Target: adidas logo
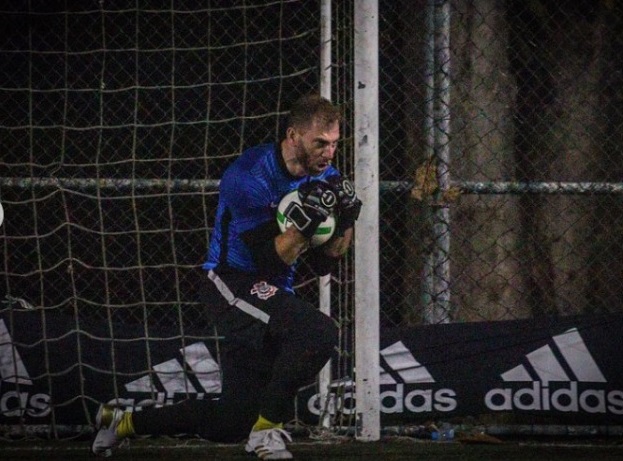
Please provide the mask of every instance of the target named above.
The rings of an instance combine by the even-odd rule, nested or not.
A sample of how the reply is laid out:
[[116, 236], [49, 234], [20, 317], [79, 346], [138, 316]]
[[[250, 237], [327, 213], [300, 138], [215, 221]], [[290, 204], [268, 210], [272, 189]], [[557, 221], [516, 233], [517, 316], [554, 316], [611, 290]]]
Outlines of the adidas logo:
[[380, 355], [389, 368], [382, 368], [380, 375], [380, 384], [397, 384], [398, 381], [392, 376], [392, 372], [395, 372], [403, 383], [434, 383], [435, 381], [426, 368], [417, 361], [412, 354], [406, 347], [402, 341], [399, 341], [380, 351]]
[[32, 385], [32, 382], [19, 353], [13, 346], [12, 339], [3, 319], [0, 319], [0, 382], [6, 382], [18, 384]]
[[576, 381], [585, 382], [596, 382], [605, 383], [606, 380], [585, 344], [577, 329], [573, 328], [562, 334], [552, 338], [557, 351], [568, 368], [568, 373], [561, 361], [557, 358], [554, 350], [550, 345], [546, 345], [526, 355], [531, 372], [524, 365], [520, 365], [500, 375], [504, 381], [533, 381], [537, 379], [543, 383], [548, 383], [552, 381], [560, 381], [567, 382], [572, 380], [571, 375]]
[[50, 412], [50, 396], [46, 394], [29, 392], [33, 383], [17, 348], [13, 346], [13, 341], [4, 320], [0, 318], [0, 385], [7, 383], [14, 384], [15, 388], [2, 393], [0, 397], [0, 414], [5, 417], [21, 417], [28, 416], [36, 418], [47, 416]]
[[[381, 365], [379, 381], [384, 388], [380, 394], [381, 404], [381, 412], [387, 414], [402, 413], [450, 412], [457, 408], [456, 392], [448, 388], [435, 389], [430, 386], [412, 389], [414, 384], [432, 384], [436, 382], [425, 366], [421, 365], [401, 340], [380, 351]], [[343, 414], [352, 415], [356, 414], [355, 387], [353, 379], [335, 381], [331, 386], [332, 392], [328, 395], [327, 411], [332, 415], [338, 412]], [[307, 407], [311, 414], [321, 415], [319, 394], [315, 394], [307, 401]]]
[[[165, 398], [171, 398], [176, 394], [197, 394], [197, 398], [201, 399], [207, 394], [222, 393], [220, 367], [208, 349], [203, 342], [198, 342], [180, 349], [181, 361], [175, 358], [153, 366], [154, 375], [150, 374], [125, 384], [125, 388], [128, 392], [164, 394]], [[188, 373], [189, 369], [193, 372]]]
[[600, 384], [606, 384], [607, 381], [583, 340], [577, 328], [572, 328], [561, 334], [552, 337], [552, 342], [525, 355], [526, 363], [516, 366], [501, 374], [502, 381], [513, 383], [532, 383], [531, 386], [519, 388], [507, 387], [491, 389], [485, 396], [485, 404], [490, 410], [500, 411], [517, 409], [522, 410], [555, 410], [563, 412], [574, 412], [585, 411], [591, 413], [606, 413], [623, 414], [623, 393], [619, 390], [607, 391], [603, 385], [595, 387]]

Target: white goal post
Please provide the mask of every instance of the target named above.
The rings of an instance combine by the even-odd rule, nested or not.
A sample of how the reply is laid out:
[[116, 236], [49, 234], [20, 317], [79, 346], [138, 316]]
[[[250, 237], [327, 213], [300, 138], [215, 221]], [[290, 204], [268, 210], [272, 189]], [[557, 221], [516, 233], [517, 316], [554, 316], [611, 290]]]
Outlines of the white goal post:
[[[378, 98], [378, 0], [357, 0], [354, 6], [354, 80], [353, 84], [354, 106], [354, 169], [355, 181], [358, 195], [362, 198], [364, 205], [355, 236], [355, 358], [356, 436], [359, 441], [374, 441], [380, 439], [379, 343], [380, 339], [379, 322], [380, 296], [378, 251], [379, 247], [379, 176], [378, 149], [379, 145]], [[328, 99], [332, 99], [332, 4], [331, 0], [321, 0], [320, 93]], [[323, 368], [319, 376], [319, 388], [320, 408], [326, 408], [330, 397], [331, 373], [331, 362]], [[331, 276], [320, 277], [319, 286], [319, 308], [327, 314], [331, 314]], [[320, 423], [321, 427], [331, 427], [330, 414], [322, 411]]]
[[379, 174], [378, 65], [378, 0], [357, 0], [355, 4], [354, 39], [354, 95], [355, 119], [354, 124], [355, 174], [357, 194], [364, 204], [355, 235], [355, 348], [357, 427], [357, 439], [367, 441], [380, 440], [379, 341], [380, 337], [379, 326], [380, 291], [379, 272]]

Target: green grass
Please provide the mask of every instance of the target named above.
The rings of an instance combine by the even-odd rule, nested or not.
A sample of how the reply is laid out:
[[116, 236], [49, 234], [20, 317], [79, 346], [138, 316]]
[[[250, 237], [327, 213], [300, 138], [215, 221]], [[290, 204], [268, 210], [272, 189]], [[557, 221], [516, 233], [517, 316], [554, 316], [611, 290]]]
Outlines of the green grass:
[[[297, 440], [289, 446], [297, 461], [333, 460], [338, 461], [370, 460], [405, 461], [440, 461], [451, 460], [472, 461], [501, 460], [524, 461], [556, 461], [623, 460], [623, 442], [620, 438], [595, 440], [509, 440], [496, 444], [485, 443], [437, 442], [408, 438], [388, 437], [379, 442], [358, 442], [350, 439], [328, 442]], [[156, 461], [190, 460], [205, 461], [245, 460], [254, 459], [245, 453], [242, 445], [219, 445], [197, 440], [145, 439], [131, 441], [128, 445], [117, 448], [110, 460]], [[86, 441], [41, 441], [0, 442], [0, 459], [4, 461], [45, 459], [45, 461], [94, 459], [89, 452], [90, 443]]]

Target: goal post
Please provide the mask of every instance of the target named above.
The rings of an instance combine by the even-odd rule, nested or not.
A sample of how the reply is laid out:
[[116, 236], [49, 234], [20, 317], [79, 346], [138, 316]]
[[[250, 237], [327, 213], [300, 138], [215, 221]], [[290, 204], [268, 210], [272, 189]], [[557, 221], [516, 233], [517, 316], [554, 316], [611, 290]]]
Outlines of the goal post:
[[354, 29], [354, 97], [355, 117], [354, 124], [355, 174], [357, 194], [364, 204], [355, 234], [355, 347], [357, 425], [356, 437], [360, 440], [371, 441], [380, 440], [379, 342], [380, 338], [379, 325], [380, 292], [379, 271], [379, 173], [378, 166], [379, 134], [378, 105], [379, 101], [378, 86], [378, 0], [357, 0], [355, 4]]

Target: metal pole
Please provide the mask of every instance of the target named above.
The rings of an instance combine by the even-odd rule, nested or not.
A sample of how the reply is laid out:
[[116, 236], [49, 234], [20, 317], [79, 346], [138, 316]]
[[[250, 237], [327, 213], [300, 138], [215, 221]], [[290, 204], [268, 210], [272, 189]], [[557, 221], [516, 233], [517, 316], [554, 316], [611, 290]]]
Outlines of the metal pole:
[[[435, 23], [434, 18], [435, 4], [435, 0], [428, 0], [426, 16], [427, 37], [425, 54], [426, 58], [425, 80], [426, 88], [426, 93], [424, 127], [426, 143], [425, 146], [425, 157], [428, 159], [433, 159], [434, 155], [435, 131], [434, 120], [435, 116], [434, 111], [435, 64]], [[434, 261], [432, 252], [427, 252], [423, 257], [422, 292], [421, 296], [425, 323], [431, 323], [435, 306], [433, 301], [434, 285]], [[426, 221], [432, 225], [432, 214], [429, 208], [426, 212]]]
[[[437, 161], [437, 178], [439, 185], [439, 195], [450, 187], [449, 163], [450, 159], [450, 6], [449, 0], [438, 0], [435, 5], [435, 59], [436, 63], [435, 90], [435, 154]], [[434, 304], [433, 311], [428, 323], [448, 323], [450, 314], [450, 262], [449, 258], [450, 244], [450, 231], [449, 227], [450, 215], [448, 207], [441, 207], [434, 212], [433, 219], [434, 249], [433, 253], [434, 265]]]
[[378, 0], [355, 0], [354, 29], [354, 108], [355, 178], [356, 190], [364, 205], [355, 231], [355, 342], [357, 438], [363, 441], [375, 441], [380, 439], [379, 338], [379, 309], [380, 305], [379, 286], [379, 143], [378, 44]]

